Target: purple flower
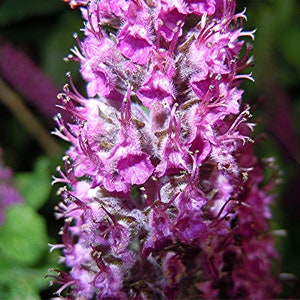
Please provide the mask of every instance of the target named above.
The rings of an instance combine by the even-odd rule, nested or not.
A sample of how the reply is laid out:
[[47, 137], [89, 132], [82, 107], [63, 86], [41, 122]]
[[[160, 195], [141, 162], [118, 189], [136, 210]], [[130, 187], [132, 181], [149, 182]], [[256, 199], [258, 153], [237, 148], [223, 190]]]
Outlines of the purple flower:
[[184, 23], [184, 19], [186, 14], [185, 4], [180, 0], [176, 0], [171, 2], [163, 0], [161, 1], [155, 1], [156, 9], [156, 14], [154, 21], [154, 26], [157, 33], [157, 36], [162, 35], [165, 41], [169, 42], [173, 39], [175, 35], [181, 35], [182, 31], [181, 27]]
[[118, 35], [118, 43], [117, 47], [123, 55], [130, 59], [133, 62], [141, 65], [145, 64], [148, 60], [148, 58], [152, 49], [152, 44], [149, 31], [143, 24], [131, 24], [127, 22]]
[[216, 9], [216, 0], [208, 0], [198, 1], [186, 0], [185, 2], [187, 3], [188, 11], [191, 13], [193, 13], [201, 16], [206, 13], [208, 15], [213, 15]]
[[58, 110], [55, 106], [58, 89], [55, 85], [42, 71], [28, 55], [23, 50], [19, 49], [8, 42], [1, 40], [0, 51], [0, 76], [4, 79], [19, 93], [24, 97], [24, 99], [40, 111], [46, 118], [51, 119]]
[[10, 168], [6, 167], [3, 162], [2, 159], [2, 150], [0, 147], [0, 226], [4, 223], [5, 219], [5, 208], [23, 202], [23, 198], [22, 197], [13, 185], [13, 174]]
[[105, 0], [85, 2], [67, 1], [73, 7], [80, 6], [85, 22], [85, 38], [68, 58], [79, 62], [81, 74], [87, 82], [87, 99], [77, 91], [71, 79], [59, 96], [63, 106], [73, 117], [74, 123], [66, 125], [59, 114], [56, 118], [58, 125], [55, 134], [72, 144], [64, 156], [64, 169], [58, 168], [60, 176], [53, 181], [66, 184], [60, 191], [62, 200], [57, 209], [57, 216], [65, 219], [61, 244], [52, 246], [63, 250], [63, 261], [70, 271], [53, 276], [61, 286], [57, 293], [64, 291], [69, 298], [101, 299], [107, 298], [118, 299], [248, 298], [258, 299], [275, 297], [279, 290], [277, 278], [272, 272], [272, 260], [277, 258], [269, 225], [272, 184], [263, 185], [263, 163], [254, 154], [252, 141], [249, 136], [254, 125], [248, 121], [250, 117], [249, 107], [242, 103], [242, 90], [238, 87], [242, 78], [251, 79], [251, 75], [237, 73], [250, 65], [249, 46], [241, 59], [239, 54], [243, 47], [245, 37], [253, 38], [253, 32], [244, 32], [242, 26], [244, 13], [235, 14], [235, 0], [183, 1], [134, 1]]
[[88, 2], [88, 0], [62, 0], [65, 2], [69, 4], [72, 9], [73, 7], [73, 9], [77, 7], [82, 5], [86, 5]]
[[148, 69], [148, 74], [146, 74], [144, 81], [141, 85], [137, 91], [137, 95], [141, 101], [143, 105], [149, 108], [152, 104], [156, 102], [160, 102], [168, 107], [174, 103], [175, 97], [175, 92], [174, 85], [172, 79], [175, 73], [175, 65], [173, 60], [171, 56], [165, 51], [161, 51], [158, 53], [153, 53], [151, 64]]

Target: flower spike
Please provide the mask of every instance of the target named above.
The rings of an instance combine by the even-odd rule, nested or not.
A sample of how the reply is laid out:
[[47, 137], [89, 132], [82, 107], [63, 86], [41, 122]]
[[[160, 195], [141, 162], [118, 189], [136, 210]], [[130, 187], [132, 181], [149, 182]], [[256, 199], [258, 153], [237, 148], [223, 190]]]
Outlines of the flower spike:
[[254, 125], [249, 122], [250, 108], [243, 103], [240, 82], [245, 79], [253, 80], [251, 74], [245, 74], [244, 70], [252, 65], [251, 46], [242, 39], [250, 37], [253, 41], [255, 31], [243, 31], [243, 23], [246, 19], [245, 12], [235, 13], [236, 0], [177, 0], [173, 1], [159, 0], [93, 0], [87, 1], [65, 0], [72, 8], [80, 7], [85, 24], [83, 41], [75, 36], [77, 44], [68, 58], [79, 62], [81, 75], [86, 82], [86, 98], [78, 92], [70, 76], [69, 83], [58, 97], [61, 102], [60, 107], [71, 115], [73, 122], [63, 121], [60, 114], [56, 118], [58, 129], [53, 133], [71, 144], [64, 158], [64, 171], [58, 168], [59, 178], [54, 177], [54, 183], [66, 184], [60, 190], [61, 202], [57, 207], [56, 217], [66, 220], [61, 232], [61, 244], [51, 246], [51, 250], [62, 249], [62, 261], [68, 271], [51, 276], [62, 287], [57, 291], [72, 299], [238, 299], [263, 299], [276, 297], [280, 288], [277, 277], [272, 273], [272, 261], [277, 258], [273, 237], [268, 221], [271, 217], [270, 207], [274, 182], [263, 184], [263, 163], [255, 156], [250, 135]]

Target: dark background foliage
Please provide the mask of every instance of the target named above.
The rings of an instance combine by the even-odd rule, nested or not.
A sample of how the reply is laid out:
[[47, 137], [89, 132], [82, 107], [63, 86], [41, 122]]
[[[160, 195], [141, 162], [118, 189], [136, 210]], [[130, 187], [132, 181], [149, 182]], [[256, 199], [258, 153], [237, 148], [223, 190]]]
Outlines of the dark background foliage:
[[[0, 276], [0, 295], [6, 295], [7, 299], [25, 298], [30, 299], [49, 298], [53, 289], [48, 287], [49, 280], [43, 279], [48, 267], [55, 266], [58, 254], [50, 254], [36, 239], [24, 244], [21, 237], [27, 234], [36, 234], [40, 240], [54, 243], [59, 239], [58, 232], [61, 224], [54, 219], [54, 207], [58, 200], [54, 189], [50, 189], [51, 175], [56, 173], [55, 167], [59, 164], [67, 145], [49, 134], [54, 129], [53, 114], [55, 113], [56, 95], [67, 81], [66, 72], [71, 70], [73, 79], [78, 87], [84, 91], [84, 86], [78, 75], [78, 66], [75, 62], [64, 63], [62, 58], [68, 55], [70, 47], [76, 44], [72, 35], [83, 27], [79, 11], [73, 11], [60, 0], [2, 0], [0, 6], [0, 145], [4, 151], [4, 160], [16, 173], [16, 185], [24, 196], [27, 208], [20, 212], [15, 211], [7, 213], [24, 229], [10, 228], [8, 224], [0, 233], [20, 235], [19, 249], [29, 249], [38, 247], [36, 258], [26, 257], [26, 251], [15, 254], [20, 266], [13, 268], [5, 254], [14, 251], [7, 246], [11, 242], [0, 237], [0, 263], [1, 273], [5, 270], [12, 270], [10, 276]], [[300, 297], [299, 285], [300, 271], [300, 195], [299, 191], [300, 175], [299, 128], [300, 101], [300, 1], [296, 0], [237, 0], [239, 12], [247, 7], [248, 22], [244, 24], [246, 30], [257, 29], [253, 53], [256, 62], [250, 71], [256, 80], [255, 84], [248, 82], [243, 83], [244, 92], [244, 101], [250, 103], [256, 124], [257, 152], [260, 157], [275, 157], [279, 168], [281, 183], [276, 190], [276, 199], [273, 208], [274, 219], [272, 225], [274, 230], [286, 229], [287, 236], [278, 238], [278, 248], [282, 258], [280, 265], [275, 268], [275, 272], [290, 273], [295, 276], [284, 275], [284, 289], [281, 297]], [[16, 282], [12, 279], [17, 277], [30, 276], [31, 282], [19, 283], [22, 288], [15, 288]], [[37, 234], [30, 227], [44, 227]], [[11, 256], [11, 263], [16, 257]], [[28, 226], [21, 226], [22, 222]]]

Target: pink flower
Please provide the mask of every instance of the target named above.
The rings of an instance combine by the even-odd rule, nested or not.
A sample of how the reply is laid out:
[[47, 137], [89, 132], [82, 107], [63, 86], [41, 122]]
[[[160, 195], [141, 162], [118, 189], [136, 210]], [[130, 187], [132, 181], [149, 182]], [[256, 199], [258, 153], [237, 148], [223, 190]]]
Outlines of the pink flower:
[[122, 29], [118, 35], [118, 42], [117, 47], [123, 55], [132, 60], [132, 62], [142, 65], [146, 63], [152, 49], [152, 42], [150, 36], [149, 31], [146, 27], [141, 24], [131, 24], [128, 22]]
[[186, 14], [185, 4], [180, 0], [176, 0], [171, 2], [163, 0], [155, 2], [156, 6], [156, 12], [157, 16], [155, 17], [154, 24], [158, 36], [161, 34], [166, 41], [169, 42], [173, 39], [178, 30], [180, 31], [179, 36], [181, 35], [182, 30], [181, 28], [184, 23], [184, 19]]
[[[73, 116], [74, 124], [65, 124], [61, 116], [57, 116], [58, 128], [54, 133], [71, 144], [64, 158], [64, 170], [58, 169], [60, 176], [53, 181], [66, 184], [62, 194], [62, 200], [57, 209], [57, 216], [66, 219], [62, 233], [62, 244], [53, 246], [63, 250], [63, 261], [70, 270], [54, 277], [61, 286], [58, 293], [66, 289], [69, 298], [104, 299], [172, 299], [195, 298], [213, 299], [226, 298], [258, 299], [275, 297], [279, 287], [277, 279], [272, 272], [272, 259], [277, 257], [268, 221], [271, 217], [270, 204], [272, 200], [270, 184], [262, 185], [263, 174], [261, 161], [254, 155], [252, 141], [249, 136], [253, 126], [249, 121], [249, 108], [242, 103], [242, 91], [239, 87], [240, 79], [252, 79], [250, 75], [236, 73], [249, 66], [248, 50], [243, 58], [238, 57], [246, 36], [253, 38], [253, 32], [242, 32], [244, 13], [234, 14], [235, 0], [172, 1], [143, 1], [95, 0], [81, 8], [85, 21], [85, 39], [74, 48], [69, 58], [79, 62], [81, 74], [87, 82], [88, 100], [77, 91], [71, 80], [59, 97], [63, 107]], [[82, 3], [69, 1], [74, 6]]]
[[185, 2], [187, 3], [188, 11], [195, 14], [200, 15], [206, 14], [211, 15], [215, 12], [216, 6], [216, 0], [204, 0], [200, 1], [186, 0]]

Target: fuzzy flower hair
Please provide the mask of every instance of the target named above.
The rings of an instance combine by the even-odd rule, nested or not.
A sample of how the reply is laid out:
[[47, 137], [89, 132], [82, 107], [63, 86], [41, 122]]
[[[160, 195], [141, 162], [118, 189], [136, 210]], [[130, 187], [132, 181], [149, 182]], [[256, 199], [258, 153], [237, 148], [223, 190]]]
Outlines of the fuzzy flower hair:
[[253, 32], [243, 32], [242, 22], [246, 17], [244, 12], [235, 14], [235, 1], [231, 0], [152, 0], [139, 0], [125, 1], [117, 0], [87, 1], [65, 0], [72, 8], [80, 7], [85, 22], [83, 42], [75, 35], [78, 44], [67, 59], [79, 61], [81, 75], [87, 83], [87, 99], [77, 91], [71, 79], [59, 96], [63, 108], [72, 115], [74, 122], [66, 125], [60, 114], [56, 116], [58, 127], [54, 133], [71, 144], [63, 159], [65, 168], [58, 168], [60, 176], [53, 181], [66, 185], [60, 190], [62, 201], [57, 208], [57, 216], [66, 220], [61, 232], [62, 243], [51, 248], [62, 248], [63, 254], [61, 261], [69, 270], [52, 276], [61, 285], [58, 294], [67, 289], [66, 296], [72, 299], [213, 299], [225, 298], [262, 299], [274, 297], [278, 291], [277, 281], [271, 272], [272, 260], [277, 257], [268, 222], [271, 216], [269, 207], [272, 199], [269, 193], [272, 185], [263, 183], [263, 163], [253, 154], [253, 141], [248, 137], [254, 125], [247, 120], [250, 116], [249, 107], [242, 103], [242, 92], [238, 85], [243, 78], [252, 80], [251, 76], [241, 72], [253, 63], [249, 53], [252, 47], [244, 42], [244, 37], [253, 38]]

